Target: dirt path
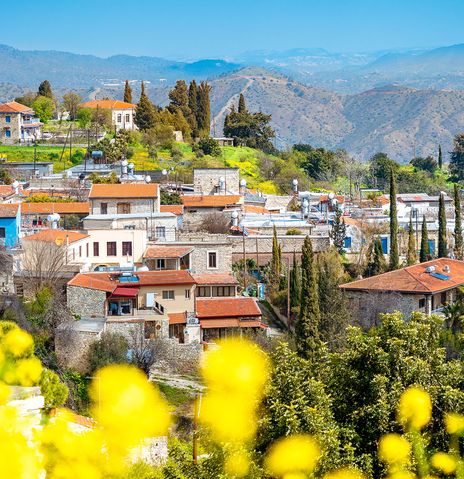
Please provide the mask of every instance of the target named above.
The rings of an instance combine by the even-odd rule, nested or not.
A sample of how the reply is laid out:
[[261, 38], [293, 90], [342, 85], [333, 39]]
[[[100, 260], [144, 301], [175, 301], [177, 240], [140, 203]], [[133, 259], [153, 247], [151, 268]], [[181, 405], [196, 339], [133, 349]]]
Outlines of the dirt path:
[[150, 372], [150, 380], [162, 382], [168, 385], [176, 388], [189, 390], [193, 392], [201, 392], [205, 389], [203, 385], [196, 381], [192, 379], [188, 379], [182, 376], [170, 373], [166, 373], [155, 368]]

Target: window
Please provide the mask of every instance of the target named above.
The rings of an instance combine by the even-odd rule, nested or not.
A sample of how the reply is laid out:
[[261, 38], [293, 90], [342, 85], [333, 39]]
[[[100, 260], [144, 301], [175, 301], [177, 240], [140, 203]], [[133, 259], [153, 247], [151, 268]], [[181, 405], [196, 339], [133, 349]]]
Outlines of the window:
[[447, 294], [448, 293], [444, 292], [442, 293], [441, 294], [441, 304], [444, 305], [447, 303]]
[[79, 246], [79, 257], [82, 257], [82, 246]]
[[190, 299], [190, 289], [186, 289], [185, 292], [185, 299]]
[[419, 308], [422, 309], [425, 307], [425, 298], [421, 298], [423, 299], [419, 299]]
[[125, 256], [132, 256], [132, 242], [122, 242], [122, 255]]
[[117, 251], [116, 242], [107, 242], [107, 256], [115, 256], [117, 255]]
[[196, 289], [196, 293], [198, 297], [210, 297], [211, 295], [211, 291], [210, 286], [201, 286]]
[[159, 270], [166, 269], [166, 262], [164, 258], [162, 259], [156, 259], [156, 269]]
[[117, 117], [117, 123], [121, 123], [122, 121], [122, 114], [118, 114]]
[[100, 208], [101, 210], [101, 214], [107, 214], [107, 210], [108, 204], [106, 203], [101, 203]]
[[173, 290], [169, 290], [167, 291], [162, 291], [162, 299], [167, 300], [174, 300], [175, 295]]
[[208, 269], [217, 269], [217, 252], [211, 252], [211, 251], [207, 253]]
[[120, 214], [130, 214], [131, 210], [131, 208], [130, 203], [118, 203], [117, 206], [117, 213]]
[[126, 114], [125, 116], [125, 120], [127, 123], [130, 122], [130, 114]]
[[351, 248], [352, 242], [352, 238], [350, 237], [345, 237], [344, 242], [344, 248]]
[[7, 138], [11, 138], [11, 131], [10, 129], [6, 129], [5, 132], [5, 137]]
[[5, 122], [7, 123], [11, 123], [11, 116], [7, 115], [5, 118]]
[[158, 238], [165, 238], [166, 236], [166, 227], [162, 226], [157, 226], [155, 229], [155, 237]]
[[86, 246], [86, 257], [89, 257], [89, 243], [87, 243]]
[[6, 229], [5, 227], [1, 227], [0, 230], [0, 238], [6, 238]]
[[99, 242], [94, 242], [93, 245], [93, 255], [97, 257], [99, 256]]

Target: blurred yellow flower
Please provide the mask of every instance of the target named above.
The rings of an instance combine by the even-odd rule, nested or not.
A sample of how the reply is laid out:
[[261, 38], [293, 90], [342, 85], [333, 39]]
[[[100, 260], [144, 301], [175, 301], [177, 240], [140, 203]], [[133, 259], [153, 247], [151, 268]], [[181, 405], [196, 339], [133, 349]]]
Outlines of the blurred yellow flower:
[[446, 429], [449, 434], [462, 434], [464, 431], [464, 416], [456, 413], [448, 413], [445, 417], [445, 421]]
[[305, 435], [294, 435], [279, 440], [272, 444], [265, 460], [265, 465], [268, 472], [275, 477], [282, 477], [288, 473], [307, 472], [311, 472], [315, 467], [321, 452], [317, 442], [311, 436]]
[[438, 452], [433, 455], [431, 459], [431, 463], [433, 467], [441, 471], [446, 474], [452, 474], [456, 469], [457, 464], [455, 458], [450, 455], [443, 452]]
[[358, 470], [354, 468], [342, 468], [325, 474], [323, 479], [362, 479], [365, 477], [364, 476], [361, 471]]
[[409, 471], [402, 469], [404, 470], [398, 470], [393, 472], [388, 475], [386, 479], [414, 479], [417, 477], [416, 476], [413, 472]]
[[6, 403], [9, 398], [11, 394], [11, 388], [3, 383], [1, 381], [0, 384], [0, 405], [2, 405]]
[[304, 473], [298, 473], [300, 472], [295, 473], [291, 472], [293, 473], [288, 473], [283, 476], [283, 479], [307, 479], [307, 475]]
[[33, 358], [24, 359], [17, 361], [16, 366], [16, 381], [19, 385], [24, 386], [31, 386], [37, 383], [40, 379], [42, 371], [42, 366], [40, 361], [38, 358], [32, 357]]
[[232, 453], [228, 456], [225, 462], [224, 467], [224, 471], [229, 475], [235, 477], [241, 477], [245, 476], [248, 472], [250, 464], [249, 459], [247, 455], [244, 451], [240, 451]]
[[17, 357], [24, 355], [27, 352], [31, 352], [33, 345], [33, 340], [30, 334], [18, 328], [14, 328], [5, 335], [2, 340], [3, 347], [14, 356]]
[[432, 404], [429, 394], [423, 390], [417, 387], [412, 387], [405, 390], [401, 396], [398, 408], [398, 421], [406, 427], [419, 430], [425, 426], [430, 421], [432, 409]]
[[379, 458], [388, 464], [403, 464], [408, 462], [411, 450], [411, 445], [404, 437], [397, 434], [387, 434], [380, 439], [379, 446]]

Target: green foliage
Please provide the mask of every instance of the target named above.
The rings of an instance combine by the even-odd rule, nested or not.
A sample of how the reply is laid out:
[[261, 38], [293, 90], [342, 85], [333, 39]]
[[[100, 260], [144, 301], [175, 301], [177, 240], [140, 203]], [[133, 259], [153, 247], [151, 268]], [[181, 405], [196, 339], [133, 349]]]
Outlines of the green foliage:
[[4, 168], [1, 168], [0, 171], [0, 184], [9, 185], [11, 185], [13, 181], [13, 180], [8, 170]]
[[340, 208], [337, 208], [331, 229], [329, 235], [332, 240], [335, 247], [339, 253], [342, 253], [344, 249], [344, 244], [346, 236], [346, 226], [343, 218], [342, 217], [342, 212]]
[[92, 121], [93, 113], [91, 108], [79, 108], [76, 113], [76, 117], [79, 127], [85, 129], [90, 127]]
[[417, 258], [416, 245], [414, 228], [413, 227], [412, 217], [411, 215], [408, 230], [408, 243], [407, 258], [406, 262], [408, 266], [415, 264], [417, 262]]
[[55, 105], [54, 101], [50, 98], [45, 96], [37, 96], [33, 103], [33, 108], [36, 114], [44, 124], [48, 123], [48, 121], [52, 119], [55, 111]]
[[218, 142], [212, 138], [208, 137], [209, 138], [204, 138], [200, 139], [196, 146], [204, 155], [219, 156], [221, 155], [221, 149]]
[[369, 164], [370, 173], [374, 181], [372, 186], [375, 186], [381, 190], [385, 190], [389, 180], [391, 176], [391, 172], [398, 173], [399, 165], [395, 161], [391, 159], [384, 153], [376, 153], [370, 160], [370, 166]]
[[69, 92], [63, 95], [63, 108], [68, 111], [70, 116], [70, 120], [75, 120], [77, 117], [77, 113], [79, 108], [79, 104], [83, 101], [80, 95], [74, 92]]
[[300, 167], [305, 171], [308, 176], [318, 181], [334, 181], [338, 176], [342, 174], [344, 165], [343, 160], [343, 151], [337, 151], [327, 150], [323, 148], [313, 148], [309, 145], [303, 144], [298, 144], [293, 147], [294, 151], [299, 152], [301, 158], [299, 162]]
[[131, 103], [132, 103], [132, 88], [131, 88], [128, 80], [126, 80], [125, 83], [124, 96], [123, 98], [124, 102]]
[[156, 116], [155, 108], [149, 99], [145, 92], [145, 87], [142, 81], [141, 88], [141, 93], [139, 101], [137, 105], [136, 110], [134, 121], [137, 127], [142, 131], [146, 131], [155, 126]]
[[442, 169], [443, 165], [442, 152], [441, 145], [439, 145], [438, 152], [438, 166], [440, 170]]
[[278, 284], [280, 280], [280, 277], [282, 270], [281, 247], [277, 237], [277, 230], [274, 224], [273, 231], [272, 255], [270, 266], [270, 278], [272, 284]]
[[101, 150], [102, 151], [106, 161], [110, 163], [113, 163], [122, 159], [126, 157], [128, 149], [129, 133], [125, 130], [119, 130], [116, 134], [113, 141], [106, 137], [104, 138], [96, 144], [91, 146], [91, 149]]
[[26, 203], [44, 203], [48, 202], [65, 203], [75, 202], [76, 200], [75, 198], [65, 197], [51, 197], [46, 194], [39, 194], [35, 195], [32, 195], [28, 197], [23, 201]]
[[29, 91], [27, 92], [21, 96], [15, 98], [14, 101], [15, 101], [21, 104], [32, 108], [33, 103], [37, 95], [36, 93]]
[[114, 171], [109, 174], [111, 175], [103, 176], [95, 172], [92, 172], [88, 177], [92, 184], [115, 184], [119, 183], [119, 179]]
[[46, 97], [50, 99], [53, 99], [53, 95], [51, 85], [49, 81], [45, 80], [40, 83], [40, 84], [38, 88], [37, 96], [41, 96]]
[[206, 81], [202, 81], [199, 86], [197, 90], [197, 113], [196, 120], [198, 131], [199, 137], [209, 136], [210, 132], [211, 115], [210, 104], [210, 95], [211, 87]]
[[296, 228], [291, 228], [286, 231], [286, 235], [288, 236], [301, 235], [303, 234], [301, 230]]
[[419, 259], [421, 263], [424, 262], [429, 261], [431, 258], [429, 241], [428, 240], [428, 235], [427, 224], [425, 214], [423, 217], [421, 232], [421, 243]]
[[188, 96], [188, 106], [190, 110], [191, 114], [189, 118], [188, 118], [191, 130], [192, 130], [192, 137], [195, 138], [198, 136], [198, 125], [197, 121], [198, 115], [198, 89], [196, 81], [192, 80], [189, 85]]
[[367, 255], [368, 260], [365, 272], [365, 276], [374, 276], [382, 273], [386, 271], [387, 267], [383, 251], [380, 237], [375, 237], [371, 243], [368, 250]]
[[450, 160], [449, 169], [450, 174], [454, 181], [460, 181], [464, 180], [464, 134], [457, 134], [454, 138], [453, 145], [454, 145]]
[[399, 268], [399, 260], [398, 237], [398, 221], [397, 217], [396, 188], [396, 183], [394, 170], [392, 169], [390, 173], [390, 241], [389, 268], [391, 270], [395, 270]]
[[301, 297], [301, 268], [300, 263], [297, 259], [295, 253], [293, 259], [293, 266], [290, 272], [290, 285], [289, 283], [290, 291], [290, 307], [291, 313], [296, 314], [299, 312], [300, 303]]
[[87, 355], [87, 361], [88, 365], [87, 370], [89, 374], [92, 374], [100, 368], [109, 364], [119, 364], [128, 362], [128, 356], [127, 356], [129, 347], [127, 339], [122, 334], [107, 332], [103, 332], [100, 339], [91, 343]]
[[59, 376], [54, 372], [44, 367], [39, 384], [41, 389], [41, 393], [44, 397], [44, 407], [46, 411], [54, 408], [61, 407], [65, 402], [68, 396], [69, 392], [68, 388], [65, 384], [61, 382]]
[[144, 132], [142, 142], [148, 149], [153, 148], [164, 148], [168, 149], [172, 148], [174, 140], [173, 133], [173, 127], [165, 124], [159, 123]]
[[444, 196], [443, 194], [440, 194], [439, 199], [438, 225], [438, 257], [447, 257], [448, 253], [447, 242], [446, 219], [446, 214]]
[[438, 167], [437, 161], [431, 156], [426, 156], [428, 157], [417, 157], [411, 160], [410, 164], [414, 166], [415, 169], [420, 170], [426, 171], [430, 173], [434, 173], [434, 172]]
[[172, 193], [165, 190], [161, 190], [160, 203], [160, 204], [165, 205], [181, 205], [182, 203], [180, 196], [178, 193]]
[[454, 250], [455, 258], [459, 260], [463, 260], [464, 256], [464, 245], [462, 229], [462, 221], [461, 206], [460, 191], [459, 187], [456, 183], [454, 186], [454, 198], [455, 216], [454, 239]]

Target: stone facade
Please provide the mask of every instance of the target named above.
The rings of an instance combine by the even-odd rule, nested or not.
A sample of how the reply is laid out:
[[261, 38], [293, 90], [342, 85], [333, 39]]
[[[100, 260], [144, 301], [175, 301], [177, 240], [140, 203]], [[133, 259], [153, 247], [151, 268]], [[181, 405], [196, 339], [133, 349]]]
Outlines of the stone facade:
[[[146, 213], [151, 213], [149, 212], [158, 213], [159, 211], [159, 198], [142, 198], [138, 199], [132, 198], [92, 198], [90, 201], [91, 205], [90, 210], [92, 215], [103, 214], [123, 214]], [[102, 211], [102, 203], [107, 205], [106, 213]], [[123, 205], [128, 204], [128, 209], [123, 210]], [[118, 212], [118, 204], [120, 206]]]
[[97, 318], [101, 318], [105, 316], [105, 310], [106, 292], [102, 291], [89, 289], [76, 286], [67, 286], [67, 304], [70, 310], [75, 314], [84, 317]]
[[[206, 195], [215, 194], [240, 194], [239, 175], [239, 168], [202, 168], [200, 169], [194, 169], [194, 193], [201, 193]], [[221, 192], [219, 178], [224, 178], [224, 188]]]

